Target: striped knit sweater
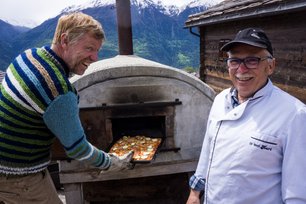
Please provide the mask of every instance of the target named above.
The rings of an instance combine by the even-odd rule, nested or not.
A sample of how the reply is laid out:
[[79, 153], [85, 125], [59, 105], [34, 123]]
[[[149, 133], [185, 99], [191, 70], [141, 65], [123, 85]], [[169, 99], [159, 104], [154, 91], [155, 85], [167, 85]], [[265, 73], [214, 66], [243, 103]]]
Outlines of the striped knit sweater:
[[67, 66], [48, 46], [40, 48], [35, 48], [28, 50], [21, 54], [11, 63], [6, 72], [6, 75], [0, 86], [0, 168], [0, 174], [16, 174], [21, 175], [39, 172], [45, 169], [50, 162], [51, 146], [56, 136], [63, 145], [67, 155], [73, 159], [81, 160], [93, 166], [103, 169], [110, 167], [110, 160], [108, 155], [102, 151], [97, 149], [87, 141], [79, 118], [77, 94], [75, 89], [68, 80]]

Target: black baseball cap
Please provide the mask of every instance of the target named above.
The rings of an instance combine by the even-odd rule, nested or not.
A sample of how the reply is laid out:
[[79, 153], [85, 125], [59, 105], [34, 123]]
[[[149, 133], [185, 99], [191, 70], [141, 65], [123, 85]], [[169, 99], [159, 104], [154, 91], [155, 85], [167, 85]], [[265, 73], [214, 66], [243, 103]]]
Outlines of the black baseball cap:
[[227, 43], [221, 47], [221, 51], [229, 51], [232, 47], [234, 45], [238, 43], [246, 44], [249, 45], [262, 48], [267, 49], [271, 55], [273, 55], [273, 51], [271, 43], [269, 39], [263, 30], [258, 28], [247, 28], [243, 30], [241, 30], [237, 33], [235, 39]]

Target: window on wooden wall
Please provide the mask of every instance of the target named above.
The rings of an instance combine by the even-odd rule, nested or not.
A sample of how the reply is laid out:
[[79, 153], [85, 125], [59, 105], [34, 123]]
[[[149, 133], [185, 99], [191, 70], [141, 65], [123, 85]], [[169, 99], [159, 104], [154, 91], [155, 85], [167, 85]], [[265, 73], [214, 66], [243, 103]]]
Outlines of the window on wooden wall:
[[226, 52], [224, 51], [222, 51], [220, 50], [222, 46], [232, 40], [230, 39], [221, 39], [219, 42], [219, 50], [218, 48], [219, 52], [219, 61], [220, 61], [224, 62], [226, 59], [228, 57]]

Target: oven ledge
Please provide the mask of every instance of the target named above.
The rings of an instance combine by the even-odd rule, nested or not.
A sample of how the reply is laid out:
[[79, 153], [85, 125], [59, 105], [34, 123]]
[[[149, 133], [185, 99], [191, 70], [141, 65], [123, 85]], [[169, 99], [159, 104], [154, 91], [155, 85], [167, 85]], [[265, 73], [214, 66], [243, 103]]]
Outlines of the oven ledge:
[[[161, 152], [158, 154], [156, 159], [149, 163], [140, 164], [136, 164], [134, 168], [130, 170], [124, 170], [116, 172], [107, 172], [100, 173], [100, 170], [93, 168], [87, 168], [81, 163], [77, 161], [60, 161], [60, 180], [61, 184], [77, 183], [92, 182], [100, 181], [115, 180], [144, 177], [164, 175], [174, 174], [178, 173], [191, 172], [195, 171], [198, 162], [197, 157], [192, 156], [187, 153], [188, 151], [181, 150], [179, 153], [171, 152]], [[200, 150], [193, 153], [198, 154]]]

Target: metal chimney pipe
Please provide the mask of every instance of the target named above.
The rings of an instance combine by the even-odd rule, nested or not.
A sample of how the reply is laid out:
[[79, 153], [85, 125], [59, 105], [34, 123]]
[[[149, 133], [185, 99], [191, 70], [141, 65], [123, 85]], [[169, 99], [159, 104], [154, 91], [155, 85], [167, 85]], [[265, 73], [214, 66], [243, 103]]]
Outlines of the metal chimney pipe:
[[133, 55], [133, 51], [132, 32], [131, 15], [130, 0], [116, 0], [117, 21], [118, 33], [119, 53], [121, 55]]

